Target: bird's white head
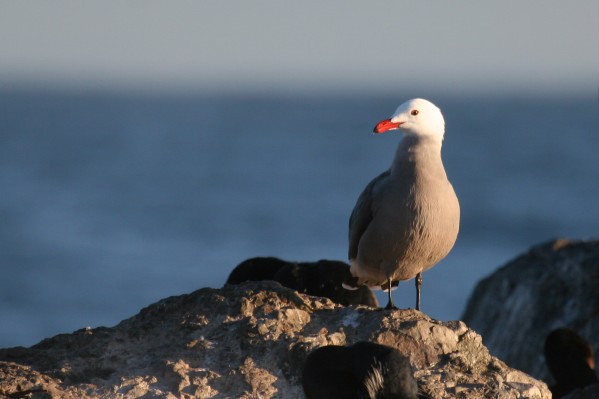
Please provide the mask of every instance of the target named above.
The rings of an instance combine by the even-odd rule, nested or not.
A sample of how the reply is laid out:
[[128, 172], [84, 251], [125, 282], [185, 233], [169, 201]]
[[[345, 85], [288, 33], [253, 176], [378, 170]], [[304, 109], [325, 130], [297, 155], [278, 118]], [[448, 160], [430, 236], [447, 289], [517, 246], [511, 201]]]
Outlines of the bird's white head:
[[442, 140], [445, 129], [445, 123], [440, 109], [432, 103], [423, 99], [412, 99], [400, 105], [390, 119], [383, 120], [376, 125], [374, 129], [374, 133], [383, 133], [389, 130], [394, 130], [401, 129], [404, 133], [419, 136], [429, 136]]

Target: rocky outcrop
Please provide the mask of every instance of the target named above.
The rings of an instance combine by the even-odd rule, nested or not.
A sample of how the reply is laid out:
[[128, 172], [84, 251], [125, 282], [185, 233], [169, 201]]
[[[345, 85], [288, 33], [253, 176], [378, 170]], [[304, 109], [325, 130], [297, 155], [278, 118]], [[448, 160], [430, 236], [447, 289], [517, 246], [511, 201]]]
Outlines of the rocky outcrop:
[[599, 241], [578, 241], [556, 240], [532, 248], [529, 252], [516, 258], [480, 282], [469, 299], [463, 318], [468, 325], [484, 337], [484, 342], [491, 352], [511, 366], [544, 380], [551, 380], [543, 355], [543, 344], [549, 332], [558, 327], [569, 327], [590, 341], [596, 352], [599, 347]]
[[434, 398], [551, 398], [544, 384], [492, 357], [482, 343], [481, 337], [460, 321], [442, 323], [414, 310], [384, 311], [366, 307], [342, 307], [324, 298], [305, 296], [273, 282], [250, 282], [235, 286], [228, 285], [221, 289], [201, 289], [190, 294], [164, 299], [142, 310], [136, 315], [111, 328], [89, 328], [47, 339], [29, 348], [0, 349], [0, 396], [17, 398], [304, 398], [300, 382], [302, 366], [309, 352], [322, 345], [343, 345], [361, 341], [370, 341], [395, 347], [409, 359], [422, 395]]

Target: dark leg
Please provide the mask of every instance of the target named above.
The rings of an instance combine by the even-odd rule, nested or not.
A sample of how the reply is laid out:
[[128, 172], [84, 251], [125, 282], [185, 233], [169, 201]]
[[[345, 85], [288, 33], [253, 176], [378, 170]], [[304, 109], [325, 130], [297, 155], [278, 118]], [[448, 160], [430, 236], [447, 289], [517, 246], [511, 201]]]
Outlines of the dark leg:
[[422, 278], [422, 274], [420, 273], [418, 273], [415, 280], [416, 292], [416, 305], [415, 309], [418, 310], [420, 310], [420, 291], [423, 280]]
[[392, 289], [392, 282], [390, 278], [387, 283], [388, 293], [388, 303], [385, 308], [387, 310], [394, 310], [399, 309], [393, 304], [392, 300], [392, 296], [391, 291], [392, 293], [391, 287]]

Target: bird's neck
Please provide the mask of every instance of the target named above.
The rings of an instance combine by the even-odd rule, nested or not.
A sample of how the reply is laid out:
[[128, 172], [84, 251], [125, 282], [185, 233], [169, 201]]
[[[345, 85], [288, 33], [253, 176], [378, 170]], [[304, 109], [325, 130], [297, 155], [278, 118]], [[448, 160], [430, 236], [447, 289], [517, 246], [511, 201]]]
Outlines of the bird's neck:
[[417, 165], [425, 165], [429, 168], [428, 172], [433, 173], [438, 173], [444, 176], [445, 174], [441, 158], [441, 150], [442, 144], [441, 140], [435, 137], [425, 136], [406, 135], [402, 139], [398, 146], [391, 168], [392, 175], [406, 169], [408, 167], [411, 169], [417, 167]]

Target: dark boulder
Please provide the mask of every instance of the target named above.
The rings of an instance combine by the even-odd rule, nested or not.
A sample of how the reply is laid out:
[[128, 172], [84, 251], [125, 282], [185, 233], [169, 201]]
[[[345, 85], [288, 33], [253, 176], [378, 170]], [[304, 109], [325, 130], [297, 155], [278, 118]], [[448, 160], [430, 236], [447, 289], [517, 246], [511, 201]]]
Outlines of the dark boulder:
[[417, 399], [418, 387], [413, 375], [408, 358], [395, 348], [365, 341], [361, 341], [349, 346], [337, 346], [333, 345], [323, 346], [310, 353], [304, 364], [302, 379], [302, 385], [308, 399], [336, 399], [340, 398], [349, 399], [375, 398], [380, 399]]
[[[345, 306], [352, 305], [364, 305], [378, 308], [378, 302], [374, 294], [367, 286], [355, 286], [356, 280], [349, 271], [350, 266], [346, 262], [327, 260], [320, 260], [316, 262], [290, 262], [273, 257], [256, 257], [244, 261], [234, 268], [227, 280], [226, 284], [235, 284], [246, 281], [259, 281], [270, 280], [278, 282], [284, 286], [305, 294], [329, 298], [334, 302]], [[354, 289], [346, 289], [343, 285], [354, 287]]]
[[560, 399], [575, 390], [591, 385], [599, 383], [599, 380], [594, 369], [595, 365], [592, 347], [590, 343], [573, 330], [566, 328], [559, 328], [550, 332], [545, 340], [544, 349], [545, 360], [555, 382], [550, 388], [553, 395], [553, 399]]
[[485, 344], [493, 354], [511, 366], [554, 384], [544, 358], [543, 347], [547, 335], [556, 328], [568, 327], [589, 340], [594, 348], [599, 347], [599, 241], [581, 241], [555, 240], [532, 248], [526, 253], [514, 259], [478, 283], [469, 300], [462, 319], [483, 337]]

